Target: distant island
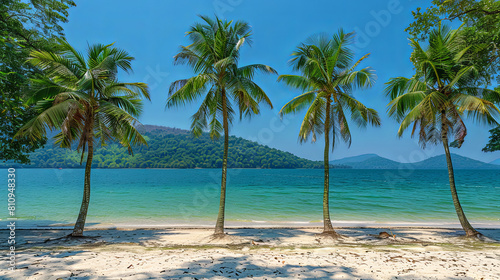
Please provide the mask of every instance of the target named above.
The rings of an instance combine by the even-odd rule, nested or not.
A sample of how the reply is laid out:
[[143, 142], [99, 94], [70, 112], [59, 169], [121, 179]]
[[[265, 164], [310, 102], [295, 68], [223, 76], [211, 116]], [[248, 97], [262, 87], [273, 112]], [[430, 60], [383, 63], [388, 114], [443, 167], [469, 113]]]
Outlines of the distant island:
[[500, 158], [495, 160], [491, 162], [490, 163], [490, 164], [499, 165], [500, 165]]
[[[128, 150], [117, 143], [113, 143], [107, 146], [95, 150], [92, 167], [97, 168], [220, 168], [222, 164], [223, 144], [222, 140], [212, 140], [207, 133], [198, 138], [194, 138], [188, 130], [152, 125], [143, 125], [139, 129], [147, 140], [149, 146], [138, 146], [133, 149], [134, 155], [129, 155]], [[316, 169], [323, 168], [323, 162], [304, 159], [289, 153], [238, 137], [230, 136], [229, 141], [229, 149], [228, 168], [263, 168], [290, 169], [301, 168]], [[0, 167], [49, 168], [84, 168], [80, 164], [81, 154], [74, 149], [70, 150], [57, 147], [51, 139], [45, 146], [30, 155], [31, 165], [25, 165], [10, 163], [0, 163]], [[352, 168], [349, 166], [335, 163], [331, 168]]]
[[[337, 165], [346, 165], [356, 169], [429, 169], [447, 169], [447, 163], [444, 155], [435, 156], [419, 162], [413, 163], [402, 163], [385, 158], [382, 157], [375, 154], [366, 154], [358, 156], [350, 157], [337, 160], [331, 161], [330, 164]], [[496, 162], [500, 162], [500, 160], [493, 161], [492, 163], [487, 163], [479, 161], [458, 155], [452, 154], [453, 165], [455, 169], [500, 169], [500, 165], [495, 164]]]
[[[147, 140], [149, 146], [138, 146], [133, 149], [133, 155], [129, 154], [127, 149], [116, 143], [96, 149], [92, 166], [97, 168], [220, 168], [222, 164], [223, 140], [212, 140], [207, 133], [198, 138], [193, 137], [190, 131], [176, 128], [151, 125], [142, 125], [139, 129]], [[229, 155], [228, 164], [229, 168], [294, 169], [298, 168], [309, 169], [323, 169], [323, 162], [304, 159], [290, 153], [253, 142], [240, 137], [230, 136], [229, 141]], [[330, 161], [330, 168], [344, 169], [446, 169], [447, 167], [444, 155], [433, 157], [417, 163], [401, 163], [373, 154], [365, 154], [357, 156]], [[81, 155], [74, 147], [72, 150], [60, 148], [50, 138], [47, 144], [30, 155], [31, 164], [25, 165], [9, 162], [0, 164], [0, 168], [12, 167], [21, 168], [84, 168], [80, 163]], [[453, 162], [455, 169], [500, 169], [500, 159], [489, 164], [458, 155], [452, 154]]]

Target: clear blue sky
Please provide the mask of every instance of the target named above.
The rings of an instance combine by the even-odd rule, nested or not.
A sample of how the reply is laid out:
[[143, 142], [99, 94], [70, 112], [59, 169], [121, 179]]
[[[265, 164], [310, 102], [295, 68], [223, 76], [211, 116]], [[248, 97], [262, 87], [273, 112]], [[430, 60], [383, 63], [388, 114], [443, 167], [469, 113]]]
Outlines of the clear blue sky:
[[[142, 123], [189, 129], [191, 116], [196, 110], [198, 102], [184, 108], [164, 110], [169, 84], [175, 80], [192, 76], [193, 72], [187, 66], [173, 66], [173, 56], [179, 51], [179, 46], [190, 44], [184, 34], [194, 22], [200, 21], [197, 15], [217, 15], [222, 18], [247, 21], [253, 28], [253, 43], [251, 47], [245, 46], [242, 52], [240, 64], [262, 63], [272, 66], [281, 74], [292, 73], [287, 63], [294, 48], [308, 37], [316, 33], [334, 33], [341, 27], [348, 32], [357, 31], [356, 49], [358, 58], [367, 53], [372, 54], [360, 67], [372, 66], [378, 75], [377, 84], [371, 89], [354, 92], [355, 97], [366, 105], [377, 110], [382, 117], [383, 125], [379, 128], [353, 129], [353, 141], [349, 150], [344, 144], [339, 144], [330, 157], [336, 159], [368, 153], [373, 153], [395, 160], [406, 162], [418, 161], [442, 153], [442, 146], [430, 146], [422, 151], [416, 140], [411, 138], [407, 132], [402, 139], [396, 136], [398, 124], [386, 116], [387, 99], [383, 93], [384, 84], [391, 77], [412, 75], [413, 66], [409, 60], [411, 50], [404, 30], [412, 20], [411, 11], [429, 1], [393, 0], [374, 1], [362, 0], [345, 1], [247, 0], [199, 0], [193, 1], [141, 0], [104, 1], [86, 0], [77, 2], [77, 7], [70, 9], [69, 23], [64, 26], [68, 41], [80, 50], [86, 49], [88, 43], [113, 43], [129, 52], [137, 59], [133, 62], [134, 73], [121, 78], [126, 81], [146, 82], [150, 85], [152, 102], [146, 101], [144, 113], [140, 119]], [[303, 113], [282, 123], [276, 114], [284, 104], [299, 93], [275, 81], [278, 76], [258, 76], [256, 80], [270, 96], [274, 106], [273, 111], [263, 107], [261, 115], [234, 124], [229, 133], [310, 159], [321, 160], [323, 156], [323, 138], [314, 143], [299, 144], [297, 136]], [[481, 153], [489, 137], [488, 127], [468, 122], [469, 134], [462, 148], [451, 150], [455, 153], [488, 162], [500, 157], [500, 153]]]

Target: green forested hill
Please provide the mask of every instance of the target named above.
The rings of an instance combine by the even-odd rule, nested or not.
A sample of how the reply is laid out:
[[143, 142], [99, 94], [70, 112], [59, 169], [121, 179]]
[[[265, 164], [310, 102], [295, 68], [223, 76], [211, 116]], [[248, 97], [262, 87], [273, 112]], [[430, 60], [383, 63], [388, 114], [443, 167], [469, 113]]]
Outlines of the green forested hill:
[[[133, 156], [128, 154], [127, 150], [116, 143], [97, 149], [94, 155], [93, 166], [99, 168], [217, 168], [222, 166], [223, 146], [222, 140], [212, 141], [207, 133], [198, 138], [193, 138], [189, 131], [164, 127], [146, 125], [141, 127], [141, 131], [147, 138], [148, 146], [135, 147]], [[323, 168], [323, 163], [300, 158], [290, 153], [282, 151], [237, 137], [230, 136], [229, 141], [229, 150], [228, 167], [233, 168]], [[34, 152], [30, 157], [32, 164], [28, 167], [45, 168], [80, 168], [80, 154], [74, 150], [63, 149], [55, 146], [50, 140], [45, 147]]]

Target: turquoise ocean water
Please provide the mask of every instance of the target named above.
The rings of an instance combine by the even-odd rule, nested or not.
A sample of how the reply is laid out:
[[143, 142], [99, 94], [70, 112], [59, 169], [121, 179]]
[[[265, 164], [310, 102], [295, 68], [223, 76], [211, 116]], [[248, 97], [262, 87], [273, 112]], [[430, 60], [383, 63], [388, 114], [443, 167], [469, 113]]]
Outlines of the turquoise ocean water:
[[[221, 171], [214, 169], [177, 170], [173, 169], [95, 169], [92, 174], [92, 186], [91, 201], [87, 221], [90, 226], [212, 226], [217, 216]], [[336, 169], [331, 171], [331, 218], [337, 226], [371, 226], [375, 225], [390, 226], [404, 225], [459, 226], [450, 195], [447, 170], [352, 170]], [[226, 212], [227, 226], [313, 226], [320, 225], [322, 214], [323, 170], [271, 170], [229, 169]], [[82, 196], [84, 169], [16, 169], [16, 215], [19, 219], [18, 227], [59, 226], [74, 222], [78, 214]], [[500, 170], [456, 170], [457, 189], [464, 209], [471, 223], [479, 227], [500, 227]], [[5, 183], [0, 189], [1, 221], [7, 221], [7, 170], [2, 169], [0, 175]]]

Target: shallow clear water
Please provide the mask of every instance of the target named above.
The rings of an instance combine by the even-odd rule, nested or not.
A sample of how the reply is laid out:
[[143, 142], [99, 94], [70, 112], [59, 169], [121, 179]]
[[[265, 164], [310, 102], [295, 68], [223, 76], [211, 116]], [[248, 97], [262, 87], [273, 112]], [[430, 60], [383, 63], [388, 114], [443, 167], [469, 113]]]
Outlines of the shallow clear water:
[[[94, 169], [92, 173], [92, 186], [91, 201], [87, 222], [91, 224], [168, 225], [212, 225], [217, 215], [220, 191], [220, 181], [221, 171], [216, 169], [177, 170], [145, 169]], [[458, 223], [451, 199], [446, 170], [345, 170], [336, 169], [331, 171], [331, 217], [336, 224], [360, 225], [407, 223], [425, 225], [446, 225]], [[253, 225], [315, 225], [321, 222], [322, 210], [323, 170], [272, 170], [234, 169], [229, 171], [227, 193], [226, 221], [228, 225], [244, 224]], [[84, 169], [16, 169], [16, 214], [19, 219], [18, 226], [47, 226], [74, 222], [78, 214], [83, 190]], [[457, 187], [464, 210], [472, 224], [483, 226], [500, 226], [500, 170], [456, 170]], [[7, 182], [0, 189], [0, 203], [5, 209], [0, 216], [4, 222], [7, 217]], [[7, 181], [7, 170], [3, 169], [0, 174]]]

